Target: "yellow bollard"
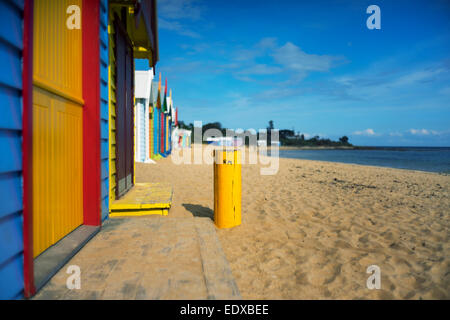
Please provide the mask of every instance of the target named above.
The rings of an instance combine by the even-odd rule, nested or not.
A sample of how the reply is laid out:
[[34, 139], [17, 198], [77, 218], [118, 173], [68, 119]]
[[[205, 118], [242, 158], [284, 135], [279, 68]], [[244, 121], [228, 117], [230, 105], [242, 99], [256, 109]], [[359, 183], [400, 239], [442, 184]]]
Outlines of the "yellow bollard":
[[229, 228], [237, 226], [241, 224], [241, 151], [237, 149], [227, 150], [214, 150], [214, 222], [217, 228]]

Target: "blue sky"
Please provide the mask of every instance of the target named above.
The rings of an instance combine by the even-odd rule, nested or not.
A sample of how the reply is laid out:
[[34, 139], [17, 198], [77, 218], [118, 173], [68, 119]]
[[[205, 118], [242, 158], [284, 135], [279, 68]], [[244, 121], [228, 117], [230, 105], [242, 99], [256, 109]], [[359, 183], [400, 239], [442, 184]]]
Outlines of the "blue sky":
[[[308, 136], [317, 135], [334, 139], [344, 135], [350, 136], [350, 143], [361, 145], [385, 145], [450, 146], [450, 5], [448, 1], [270, 1], [158, 0], [160, 60], [155, 71], [167, 79], [169, 88], [173, 89], [174, 105], [179, 108], [179, 119], [188, 123], [197, 120], [205, 122], [219, 121], [227, 128], [257, 129], [267, 127], [268, 120], [273, 120], [277, 129], [293, 129]], [[367, 7], [374, 4], [381, 8], [381, 30], [370, 30], [366, 27]], [[136, 68], [145, 70], [146, 64], [138, 60]]]

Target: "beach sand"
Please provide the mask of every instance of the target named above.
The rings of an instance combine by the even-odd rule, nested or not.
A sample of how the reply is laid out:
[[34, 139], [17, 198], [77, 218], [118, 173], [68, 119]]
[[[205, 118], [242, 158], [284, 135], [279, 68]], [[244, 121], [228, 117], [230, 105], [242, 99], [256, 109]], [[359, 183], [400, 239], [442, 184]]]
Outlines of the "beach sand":
[[[450, 176], [416, 171], [294, 159], [280, 159], [278, 174], [265, 176], [260, 175], [260, 165], [242, 165], [242, 225], [236, 228], [216, 230], [243, 299], [450, 299]], [[174, 188], [173, 204], [169, 217], [194, 216], [213, 217], [213, 165], [174, 164], [169, 157], [154, 164], [136, 164], [136, 182], [162, 181], [171, 183]], [[381, 271], [381, 289], [368, 290], [366, 283], [369, 276], [365, 271], [369, 265], [378, 265]]]

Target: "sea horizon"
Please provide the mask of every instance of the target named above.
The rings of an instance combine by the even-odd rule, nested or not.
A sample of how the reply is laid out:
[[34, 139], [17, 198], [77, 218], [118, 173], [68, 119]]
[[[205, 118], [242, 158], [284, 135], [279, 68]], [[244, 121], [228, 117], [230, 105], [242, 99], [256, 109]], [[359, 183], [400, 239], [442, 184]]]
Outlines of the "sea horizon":
[[343, 149], [337, 148], [326, 148], [318, 149], [310, 148], [306, 149], [296, 148], [279, 150], [279, 157], [284, 158], [290, 158], [310, 160], [336, 162], [363, 165], [386, 167], [398, 169], [414, 170], [450, 174], [450, 147], [425, 147], [385, 146], [363, 147], [359, 146], [356, 148]]

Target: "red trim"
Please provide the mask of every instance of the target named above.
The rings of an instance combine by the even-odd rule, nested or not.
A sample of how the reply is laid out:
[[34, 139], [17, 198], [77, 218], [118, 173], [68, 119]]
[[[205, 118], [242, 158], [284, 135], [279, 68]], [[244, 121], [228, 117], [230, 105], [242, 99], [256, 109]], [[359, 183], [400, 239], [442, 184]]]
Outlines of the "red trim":
[[24, 23], [23, 46], [23, 70], [22, 74], [23, 90], [23, 120], [22, 124], [23, 130], [23, 148], [22, 152], [23, 174], [23, 227], [24, 255], [24, 295], [28, 298], [32, 296], [35, 292], [34, 280], [33, 255], [32, 192], [32, 105], [32, 93], [33, 89], [32, 85], [33, 63], [32, 65], [33, 43], [33, 0], [26, 0], [24, 6]]
[[82, 7], [82, 39], [83, 51], [82, 55], [83, 65], [83, 98], [85, 102], [83, 109], [83, 201], [84, 225], [90, 225], [97, 226], [101, 224], [101, 179], [100, 156], [100, 47], [99, 31], [100, 15], [100, 1], [83, 0]]

